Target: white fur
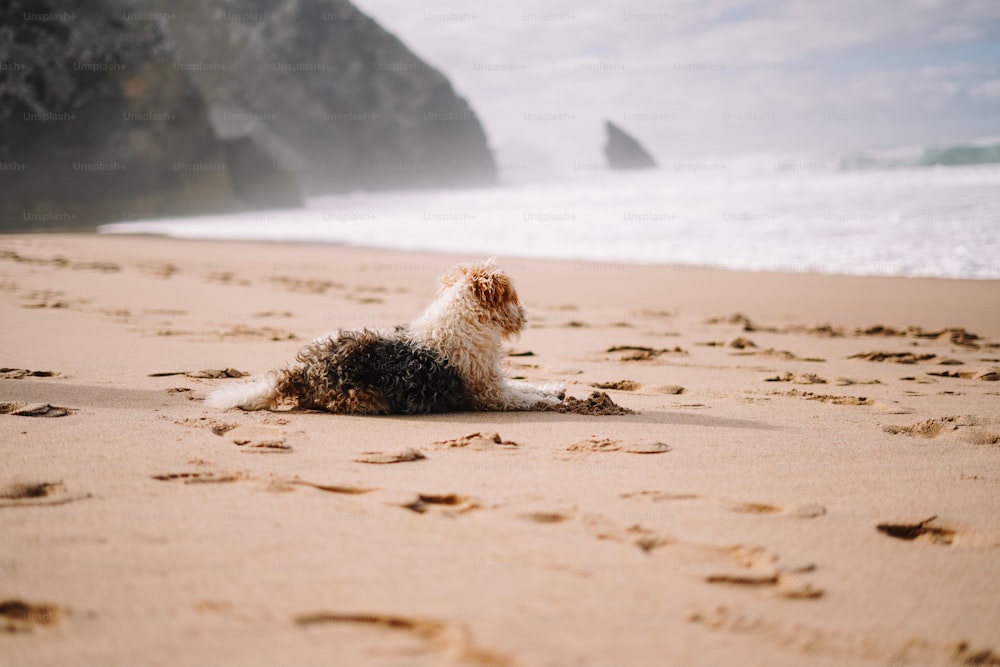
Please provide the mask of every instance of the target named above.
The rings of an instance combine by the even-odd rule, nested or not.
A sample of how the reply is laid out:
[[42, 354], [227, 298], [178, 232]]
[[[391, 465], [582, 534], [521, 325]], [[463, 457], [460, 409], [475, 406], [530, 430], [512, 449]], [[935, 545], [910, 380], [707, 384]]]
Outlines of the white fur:
[[254, 377], [252, 380], [229, 384], [213, 391], [205, 398], [205, 405], [212, 408], [225, 409], [238, 407], [245, 410], [258, 410], [270, 407], [274, 396], [276, 378], [271, 374]]

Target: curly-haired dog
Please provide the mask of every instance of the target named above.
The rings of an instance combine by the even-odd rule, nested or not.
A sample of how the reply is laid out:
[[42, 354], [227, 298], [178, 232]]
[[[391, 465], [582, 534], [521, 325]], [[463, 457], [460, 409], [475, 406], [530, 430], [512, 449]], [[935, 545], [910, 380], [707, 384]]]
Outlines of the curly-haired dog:
[[525, 311], [508, 276], [490, 260], [478, 265], [459, 265], [440, 278], [436, 300], [412, 323], [391, 329], [339, 330], [316, 339], [300, 350], [295, 364], [245, 382], [222, 387], [209, 395], [205, 404], [218, 408], [266, 409], [289, 401], [300, 407], [349, 414], [412, 414], [469, 410], [503, 411], [530, 410], [559, 403], [566, 391], [555, 383], [538, 386], [508, 378], [501, 368], [502, 340], [517, 336], [526, 324]]

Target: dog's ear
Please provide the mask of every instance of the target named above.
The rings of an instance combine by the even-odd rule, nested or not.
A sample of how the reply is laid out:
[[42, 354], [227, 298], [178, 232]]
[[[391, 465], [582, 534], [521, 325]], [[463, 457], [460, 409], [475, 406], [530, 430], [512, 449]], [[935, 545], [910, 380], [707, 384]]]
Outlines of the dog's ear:
[[505, 306], [517, 300], [517, 296], [511, 281], [507, 275], [496, 267], [494, 262], [492, 260], [479, 265], [469, 267], [468, 276], [474, 295], [483, 307], [490, 311], [498, 311]]

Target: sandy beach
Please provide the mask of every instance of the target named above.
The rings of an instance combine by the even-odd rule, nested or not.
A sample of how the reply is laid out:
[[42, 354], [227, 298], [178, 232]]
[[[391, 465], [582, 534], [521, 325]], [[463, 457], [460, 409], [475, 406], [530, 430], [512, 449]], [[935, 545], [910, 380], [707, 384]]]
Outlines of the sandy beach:
[[510, 348], [509, 372], [534, 382], [562, 382], [576, 399], [601, 391], [636, 414], [466, 413], [417, 417], [350, 417], [300, 411], [207, 410], [203, 397], [220, 384], [282, 366], [312, 337], [330, 329], [406, 323], [433, 298], [436, 276], [457, 262], [483, 259], [336, 247], [82, 235], [0, 236], [0, 665], [353, 665], [391, 667], [454, 665], [577, 667], [690, 665], [1000, 665], [1000, 282], [776, 274], [500, 258], [529, 312], [529, 327]]

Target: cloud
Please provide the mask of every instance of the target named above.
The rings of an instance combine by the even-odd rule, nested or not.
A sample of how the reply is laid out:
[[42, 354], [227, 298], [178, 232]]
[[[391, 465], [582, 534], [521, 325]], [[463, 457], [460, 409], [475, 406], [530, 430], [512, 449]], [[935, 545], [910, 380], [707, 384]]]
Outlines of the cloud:
[[417, 6], [400, 0], [360, 0], [360, 7], [447, 75], [478, 112], [495, 147], [520, 144], [563, 164], [600, 160], [603, 117], [618, 119], [659, 156], [781, 151], [850, 150], [893, 142], [912, 143], [947, 140], [947, 132], [997, 133], [987, 111], [997, 107], [995, 51], [982, 46], [1000, 35], [1000, 4], [975, 0], [897, 0], [887, 3], [853, 0], [830, 3], [783, 0], [739, 2], [732, 0], [683, 0], [667, 4], [646, 0], [625, 0], [587, 7], [574, 0], [515, 0], [489, 5], [478, 0], [427, 0]]
[[979, 99], [995, 102], [1000, 102], [1000, 79], [993, 79], [977, 85], [971, 89], [972, 96]]

